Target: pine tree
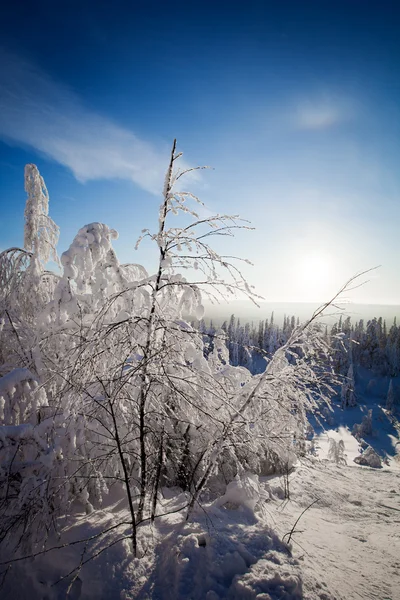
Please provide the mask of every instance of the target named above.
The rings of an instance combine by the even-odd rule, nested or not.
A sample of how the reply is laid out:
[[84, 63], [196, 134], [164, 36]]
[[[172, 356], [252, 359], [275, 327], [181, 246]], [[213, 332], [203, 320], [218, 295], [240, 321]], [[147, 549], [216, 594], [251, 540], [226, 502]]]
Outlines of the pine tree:
[[347, 375], [342, 385], [341, 392], [341, 402], [342, 408], [352, 407], [356, 405], [355, 384], [354, 372], [354, 368], [353, 364], [350, 364]]
[[386, 401], [386, 408], [389, 412], [393, 412], [395, 409], [397, 404], [396, 399], [395, 391], [393, 383], [393, 379], [390, 379], [390, 380]]

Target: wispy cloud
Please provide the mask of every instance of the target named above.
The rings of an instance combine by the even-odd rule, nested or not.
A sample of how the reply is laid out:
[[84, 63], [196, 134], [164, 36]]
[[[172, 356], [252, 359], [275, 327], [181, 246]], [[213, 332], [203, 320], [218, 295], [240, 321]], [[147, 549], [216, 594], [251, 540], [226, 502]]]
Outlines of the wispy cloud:
[[304, 100], [299, 102], [295, 111], [295, 119], [296, 127], [300, 129], [316, 130], [319, 129], [327, 129], [348, 119], [351, 111], [348, 103], [340, 99], [332, 97], [323, 97], [314, 99]]
[[69, 168], [77, 179], [84, 181], [95, 179], [117, 178], [131, 180], [144, 189], [159, 194], [168, 159], [168, 146], [157, 149], [151, 144], [137, 137], [133, 132], [120, 126], [109, 119], [86, 108], [77, 95], [66, 86], [52, 80], [48, 75], [32, 64], [0, 49], [0, 137], [13, 143], [30, 146]]

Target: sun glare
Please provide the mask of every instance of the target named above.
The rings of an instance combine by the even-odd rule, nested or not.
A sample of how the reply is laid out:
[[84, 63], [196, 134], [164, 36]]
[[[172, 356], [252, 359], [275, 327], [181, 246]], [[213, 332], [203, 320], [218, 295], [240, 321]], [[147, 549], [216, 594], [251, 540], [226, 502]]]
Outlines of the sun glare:
[[331, 256], [323, 252], [316, 251], [300, 256], [297, 263], [296, 276], [298, 288], [301, 295], [312, 301], [324, 299], [332, 287], [331, 283], [334, 270], [334, 264]]

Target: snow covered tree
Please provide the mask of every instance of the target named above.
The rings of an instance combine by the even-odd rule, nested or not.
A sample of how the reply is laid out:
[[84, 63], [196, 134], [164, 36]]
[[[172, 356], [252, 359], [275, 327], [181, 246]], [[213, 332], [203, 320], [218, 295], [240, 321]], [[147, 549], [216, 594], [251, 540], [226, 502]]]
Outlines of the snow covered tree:
[[364, 366], [376, 372], [382, 372], [384, 362], [384, 358], [381, 341], [382, 337], [382, 319], [375, 318], [367, 322], [364, 350], [362, 358]]
[[395, 387], [394, 389], [393, 379], [390, 379], [390, 380], [386, 401], [386, 410], [390, 411], [391, 412], [395, 411], [398, 404], [398, 400], [396, 396]]
[[360, 440], [365, 436], [370, 436], [372, 433], [372, 408], [367, 413], [367, 414], [363, 416], [361, 424], [354, 424], [352, 432], [355, 437]]
[[230, 361], [233, 366], [237, 366], [239, 363], [239, 355], [238, 342], [237, 335], [238, 335], [237, 331], [238, 327], [235, 316], [232, 314], [229, 321], [228, 330], [228, 342]]
[[355, 385], [354, 368], [353, 364], [350, 364], [347, 375], [342, 384], [341, 391], [341, 402], [342, 408], [352, 407], [356, 405]]
[[400, 373], [400, 329], [397, 325], [396, 319], [395, 317], [394, 322], [389, 331], [386, 342], [386, 350], [385, 350], [389, 367], [389, 373], [391, 377], [394, 377]]
[[[61, 258], [62, 272], [34, 303], [28, 319], [30, 335], [23, 337], [9, 329], [6, 336], [15, 336], [14, 355], [1, 337], [1, 356], [7, 359], [1, 370], [14, 382], [15, 368], [27, 368], [15, 389], [3, 378], [1, 441], [4, 439], [1, 478], [4, 513], [12, 517], [0, 532], [4, 539], [28, 538], [35, 529], [34, 544], [39, 542], [75, 502], [88, 511], [100, 507], [111, 484], [124, 492], [130, 516], [118, 525], [128, 529], [134, 555], [140, 551], [139, 526], [157, 518], [160, 486], [180, 485], [187, 494], [189, 515], [213, 479], [223, 472], [231, 478], [245, 469], [259, 474], [267, 457], [278, 464], [303, 451], [307, 411], [314, 411], [331, 393], [332, 374], [322, 368], [321, 358], [328, 352], [320, 329], [315, 323], [329, 302], [304, 323], [281, 335], [271, 316], [267, 342], [271, 354], [263, 372], [253, 376], [248, 369], [230, 364], [225, 331], [217, 330], [206, 361], [203, 334], [190, 323], [204, 318], [203, 295], [214, 300], [231, 297], [237, 290], [251, 299], [255, 297], [232, 258], [219, 255], [209, 244], [215, 236], [232, 235], [239, 227], [249, 228], [237, 216], [219, 215], [200, 219], [193, 207], [201, 200], [178, 187], [185, 172], [177, 167], [180, 156], [174, 143], [166, 175], [157, 230], [141, 232], [158, 246], [158, 263], [152, 276], [138, 264], [121, 265], [111, 244], [118, 234], [105, 224], [93, 222], [81, 228]], [[56, 230], [47, 218], [47, 196], [43, 182], [33, 168], [28, 168], [28, 197], [27, 260], [33, 259], [32, 275], [40, 272], [55, 247]], [[233, 318], [228, 328], [228, 341], [238, 353], [238, 325]], [[255, 335], [244, 326], [240, 342], [248, 350]], [[18, 483], [12, 496], [7, 491], [16, 476]], [[180, 214], [179, 227], [169, 219]], [[180, 273], [194, 274], [191, 281]], [[20, 529], [29, 520], [30, 528]], [[13, 409], [18, 396], [18, 411]]]
[[328, 456], [329, 460], [333, 461], [338, 465], [346, 465], [347, 463], [345, 452], [344, 442], [342, 439], [337, 441], [330, 437], [329, 442], [329, 447]]
[[56, 263], [58, 260], [56, 248], [59, 236], [59, 228], [49, 216], [49, 195], [45, 183], [36, 166], [32, 164], [28, 164], [25, 168], [25, 191], [29, 194], [26, 202], [25, 213], [24, 246], [26, 251], [30, 252], [35, 261], [38, 261], [43, 269], [51, 257]]
[[57, 278], [52, 272], [44, 270], [50, 258], [58, 262], [56, 247], [60, 231], [49, 215], [49, 196], [44, 182], [36, 166], [30, 164], [25, 167], [25, 189], [28, 195], [25, 211], [24, 249], [10, 248], [0, 253], [0, 320], [3, 325], [0, 329], [0, 362], [6, 372], [12, 366], [26, 367], [35, 370], [32, 348], [35, 344], [35, 316], [52, 296]]

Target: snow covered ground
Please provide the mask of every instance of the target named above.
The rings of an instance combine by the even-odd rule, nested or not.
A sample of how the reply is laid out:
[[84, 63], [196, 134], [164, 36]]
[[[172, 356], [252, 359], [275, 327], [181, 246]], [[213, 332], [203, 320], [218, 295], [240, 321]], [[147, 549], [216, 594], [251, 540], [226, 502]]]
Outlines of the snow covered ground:
[[[62, 541], [52, 540], [48, 547], [91, 537], [90, 541], [67, 546], [15, 564], [5, 571], [0, 567], [1, 600], [114, 600], [247, 600], [351, 600], [355, 599], [400, 600], [400, 466], [398, 422], [384, 409], [381, 396], [364, 393], [364, 402], [344, 411], [336, 403], [326, 416], [326, 430], [315, 424], [314, 456], [303, 459], [289, 476], [290, 500], [284, 498], [284, 477], [278, 476], [260, 478], [245, 474], [230, 484], [224, 496], [208, 499], [187, 522], [184, 508], [189, 498], [178, 489], [164, 489], [159, 511], [164, 514], [153, 524], [142, 525], [139, 534], [140, 558], [132, 559], [127, 524], [129, 515], [121, 495], [115, 490], [106, 508], [87, 515], [83, 512], [65, 520]], [[362, 450], [362, 444], [350, 433], [353, 427], [373, 408], [372, 433], [364, 439], [382, 458], [382, 468], [376, 469], [357, 465], [354, 460]], [[331, 440], [344, 443], [341, 464], [332, 461]], [[304, 510], [287, 546], [288, 535]], [[97, 558], [87, 561], [94, 554]]]
[[[290, 501], [283, 499], [283, 479], [279, 477], [263, 478], [257, 491], [257, 482], [244, 478], [223, 501], [210, 502], [197, 512], [191, 522], [186, 522], [182, 513], [175, 512], [186, 500], [184, 494], [174, 493], [164, 499], [163, 510], [172, 513], [159, 519], [154, 526], [144, 527], [141, 536], [142, 557], [132, 561], [127, 541], [117, 543], [81, 569], [68, 596], [74, 600], [95, 599], [214, 600], [220, 598], [274, 600], [384, 599], [397, 600], [400, 596], [400, 470], [387, 467], [379, 470], [356, 466], [338, 466], [325, 460], [311, 459], [298, 466], [290, 476]], [[16, 563], [7, 575], [1, 598], [9, 600], [64, 599], [71, 578], [54, 586], [54, 582], [79, 564], [84, 548], [83, 544], [54, 551], [23, 565]], [[66, 527], [67, 540], [79, 539], [124, 520], [124, 511], [117, 503], [108, 510], [82, 516]], [[298, 516], [317, 498], [316, 503], [303, 514], [295, 529], [289, 547], [281, 539], [290, 532]], [[96, 539], [89, 547], [91, 552], [100, 552], [106, 543]], [[117, 534], [111, 533], [106, 537], [109, 543], [120, 537], [124, 530], [123, 525]], [[252, 500], [259, 491], [260, 500], [253, 514], [251, 508]], [[240, 493], [243, 483], [250, 486], [246, 493]]]
[[329, 590], [327, 597], [342, 599], [383, 599], [399, 600], [400, 594], [400, 471], [388, 468], [377, 470], [367, 467], [337, 466], [328, 462], [298, 467], [290, 478], [291, 501], [280, 503], [275, 499], [268, 504], [276, 531], [283, 535], [290, 531], [295, 520], [314, 499], [320, 499], [301, 518], [292, 537], [293, 555], [300, 561], [302, 568], [304, 598], [315, 598], [315, 580], [322, 586], [322, 590]]

